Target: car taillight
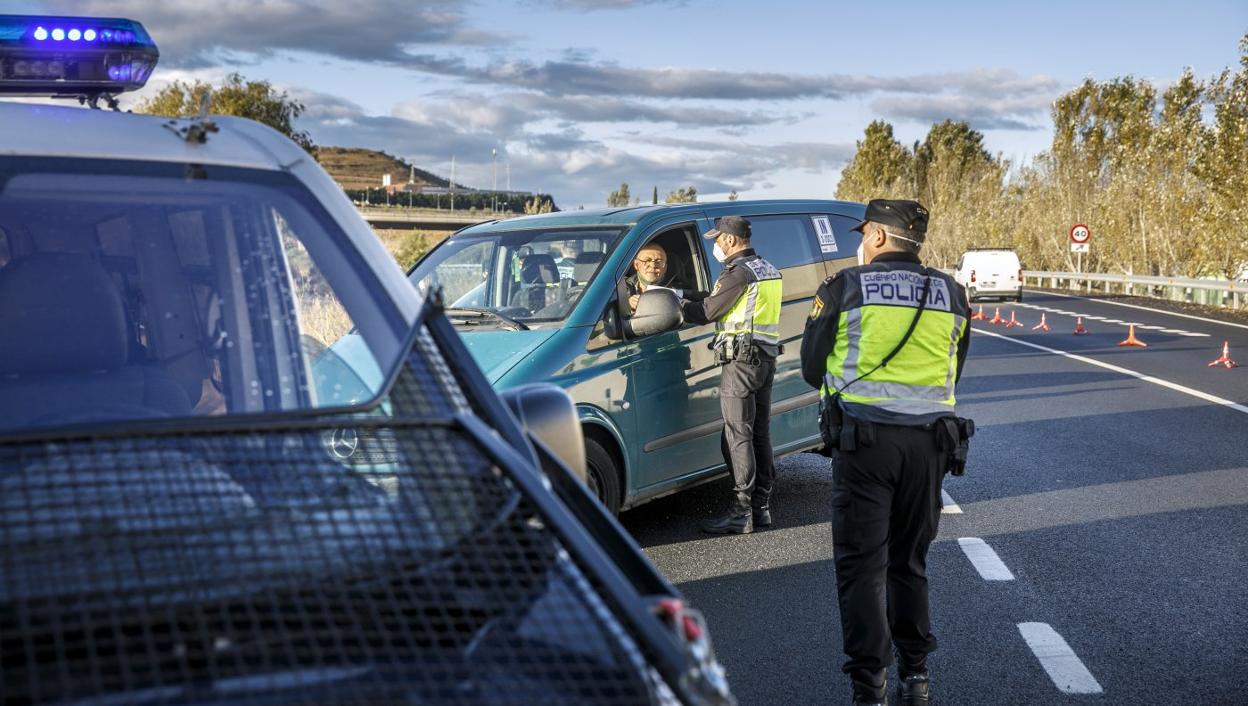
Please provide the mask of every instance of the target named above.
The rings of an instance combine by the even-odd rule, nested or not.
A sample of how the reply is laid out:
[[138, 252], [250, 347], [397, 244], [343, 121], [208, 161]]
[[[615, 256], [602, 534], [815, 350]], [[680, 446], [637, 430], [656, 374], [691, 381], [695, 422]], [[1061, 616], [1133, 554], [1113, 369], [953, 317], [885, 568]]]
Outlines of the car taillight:
[[1017, 280], [1021, 283], [1023, 280], [1023, 270], [1020, 268], [1018, 271]]
[[970, 275], [970, 279], [969, 281], [973, 283], [976, 282], [976, 274], [975, 270], [971, 270]]

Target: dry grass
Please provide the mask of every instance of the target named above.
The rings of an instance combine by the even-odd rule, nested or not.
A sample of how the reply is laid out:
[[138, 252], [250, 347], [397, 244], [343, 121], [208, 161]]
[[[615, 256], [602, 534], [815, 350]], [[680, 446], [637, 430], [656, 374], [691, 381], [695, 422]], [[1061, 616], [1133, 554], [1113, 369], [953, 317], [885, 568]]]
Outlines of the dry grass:
[[408, 270], [418, 259], [434, 246], [450, 235], [454, 231], [444, 231], [409, 229], [398, 230], [392, 229], [374, 229], [385, 246], [404, 271]]

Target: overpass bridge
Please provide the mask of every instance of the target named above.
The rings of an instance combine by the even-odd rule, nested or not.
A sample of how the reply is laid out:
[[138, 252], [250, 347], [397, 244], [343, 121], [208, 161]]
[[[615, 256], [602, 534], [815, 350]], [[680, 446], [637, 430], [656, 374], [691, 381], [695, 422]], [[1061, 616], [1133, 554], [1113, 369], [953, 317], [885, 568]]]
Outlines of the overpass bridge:
[[426, 209], [358, 207], [360, 213], [370, 225], [376, 228], [415, 228], [433, 230], [457, 230], [467, 226], [498, 219], [514, 217], [519, 214], [507, 213], [492, 214], [488, 212], [461, 210], [452, 211], [445, 209]]

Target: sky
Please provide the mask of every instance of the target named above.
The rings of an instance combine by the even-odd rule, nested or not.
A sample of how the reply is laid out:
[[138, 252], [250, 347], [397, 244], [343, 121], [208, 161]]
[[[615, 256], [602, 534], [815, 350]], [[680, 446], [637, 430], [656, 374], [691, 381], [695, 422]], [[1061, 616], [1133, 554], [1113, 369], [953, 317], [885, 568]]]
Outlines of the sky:
[[381, 149], [445, 177], [455, 159], [455, 180], [473, 187], [511, 189], [553, 194], [560, 208], [597, 207], [624, 181], [642, 199], [693, 184], [703, 200], [721, 200], [733, 189], [743, 198], [832, 198], [842, 170], [870, 120], [888, 120], [903, 144], [921, 140], [934, 121], [963, 119], [985, 135], [985, 146], [1020, 165], [1049, 146], [1051, 101], [1089, 77], [1100, 80], [1129, 75], [1166, 87], [1189, 66], [1201, 78], [1238, 64], [1238, 39], [1248, 32], [1248, 2], [1239, 0], [1010, 3], [1000, 1], [882, 2], [691, 0], [225, 0], [4, 0], [0, 12], [126, 17], [143, 22], [161, 49], [156, 77], [129, 104], [175, 79], [217, 81], [233, 70], [252, 80], [268, 80], [307, 106], [298, 124], [320, 145]]

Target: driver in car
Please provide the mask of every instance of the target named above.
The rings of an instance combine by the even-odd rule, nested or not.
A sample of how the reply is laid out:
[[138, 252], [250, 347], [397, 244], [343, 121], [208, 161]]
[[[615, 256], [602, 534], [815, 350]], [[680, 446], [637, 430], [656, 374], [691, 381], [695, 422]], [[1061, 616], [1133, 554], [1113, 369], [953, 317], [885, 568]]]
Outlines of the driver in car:
[[641, 292], [653, 287], [669, 289], [675, 292], [678, 298], [686, 296], [683, 290], [671, 287], [671, 281], [667, 276], [667, 256], [663, 247], [656, 242], [651, 242], [642, 247], [633, 261], [634, 274], [624, 279], [629, 294], [628, 301], [630, 312], [635, 313]]

